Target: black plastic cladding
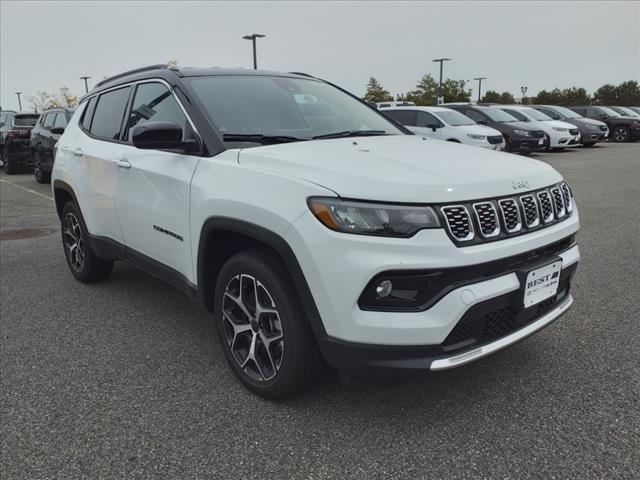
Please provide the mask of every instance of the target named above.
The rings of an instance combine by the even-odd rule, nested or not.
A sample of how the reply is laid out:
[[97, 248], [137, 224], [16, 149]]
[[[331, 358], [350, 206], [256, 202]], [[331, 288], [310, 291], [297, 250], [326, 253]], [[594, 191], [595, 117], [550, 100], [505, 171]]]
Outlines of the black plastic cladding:
[[[474, 201], [461, 202], [454, 204], [436, 206], [445, 230], [456, 246], [463, 247], [509, 238], [535, 231], [561, 222], [570, 217], [573, 210], [570, 188], [564, 181], [545, 188], [512, 195]], [[467, 209], [471, 230], [476, 232], [471, 240], [461, 240], [452, 234], [445, 214], [442, 209], [452, 208], [461, 209], [462, 206]], [[483, 229], [479, 222], [474, 205], [492, 203], [499, 219], [500, 233], [494, 236], [482, 236]], [[523, 197], [533, 198], [540, 221], [532, 226], [528, 220], [531, 216], [531, 211], [527, 212], [524, 208], [521, 199]], [[514, 206], [517, 211], [517, 216], [521, 226], [514, 230]], [[550, 213], [551, 220], [544, 222], [544, 212]], [[508, 208], [509, 212], [503, 212], [503, 206]], [[564, 208], [560, 210], [560, 202]], [[508, 201], [513, 200], [515, 205]]]

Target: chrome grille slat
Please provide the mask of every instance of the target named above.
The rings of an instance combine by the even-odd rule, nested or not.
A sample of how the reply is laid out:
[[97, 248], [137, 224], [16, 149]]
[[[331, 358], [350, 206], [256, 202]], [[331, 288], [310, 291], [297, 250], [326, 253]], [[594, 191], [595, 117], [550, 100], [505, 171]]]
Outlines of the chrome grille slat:
[[527, 228], [533, 228], [537, 227], [540, 223], [540, 215], [538, 205], [534, 195], [528, 194], [530, 195], [524, 195], [520, 197], [520, 202], [522, 206], [524, 214], [525, 222]]
[[513, 198], [499, 200], [500, 209], [505, 228], [508, 233], [514, 233], [518, 232], [522, 229], [522, 225], [520, 213], [517, 203]]
[[550, 194], [548, 190], [544, 190], [536, 193], [540, 204], [540, 209], [543, 223], [546, 224], [551, 223], [554, 219], [554, 212]]
[[475, 237], [472, 221], [467, 208], [463, 205], [454, 205], [450, 206], [442, 207], [441, 210], [445, 217], [450, 234], [457, 240], [462, 242], [471, 240]]
[[566, 210], [568, 214], [572, 213], [573, 209], [573, 203], [571, 195], [571, 191], [570, 188], [567, 183], [562, 183], [561, 188], [565, 205]]
[[551, 193], [552, 197], [555, 215], [558, 220], [564, 217], [566, 213], [564, 199], [560, 189], [556, 187], [551, 189]]
[[496, 210], [494, 206], [491, 202], [483, 202], [474, 204], [473, 207], [481, 234], [485, 238], [489, 238], [494, 237], [500, 234], [500, 224]]

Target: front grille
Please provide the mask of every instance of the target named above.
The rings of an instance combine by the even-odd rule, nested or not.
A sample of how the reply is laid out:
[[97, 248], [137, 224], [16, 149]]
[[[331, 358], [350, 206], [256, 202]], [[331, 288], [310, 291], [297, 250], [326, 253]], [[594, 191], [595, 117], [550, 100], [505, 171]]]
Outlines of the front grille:
[[569, 129], [569, 133], [572, 135], [577, 135], [579, 134], [579, 130], [576, 128], [572, 129]]
[[554, 216], [553, 206], [552, 205], [549, 192], [545, 190], [537, 193], [538, 199], [540, 203], [540, 207], [542, 216], [542, 220], [545, 224], [549, 223], [553, 220]]
[[557, 218], [562, 218], [566, 215], [565, 204], [564, 199], [560, 190], [561, 189], [556, 187], [551, 190], [551, 192], [553, 199], [554, 211]]
[[537, 227], [540, 223], [540, 216], [539, 212], [538, 205], [533, 195], [524, 195], [520, 197], [520, 201], [524, 212], [525, 223], [527, 228], [533, 228]]
[[543, 131], [532, 131], [531, 134], [532, 137], [535, 138], [543, 138], [545, 135]]
[[460, 205], [454, 206], [443, 207], [441, 210], [445, 217], [449, 231], [454, 238], [459, 241], [466, 241], [471, 240], [474, 236], [474, 232], [471, 219], [466, 207]]
[[608, 128], [606, 125], [603, 125], [599, 126], [600, 130], [604, 132], [605, 132], [609, 129]]
[[510, 233], [518, 232], [522, 227], [520, 216], [520, 212], [515, 199], [510, 198], [499, 200], [499, 204], [502, 217], [506, 231]]
[[480, 229], [479, 230], [483, 237], [488, 238], [496, 236], [500, 233], [500, 227], [498, 217], [495, 208], [491, 202], [484, 202], [482, 203], [474, 204], [473, 206]]
[[502, 143], [503, 139], [504, 138], [500, 135], [496, 135], [494, 136], [487, 136], [488, 143], [493, 144], [498, 144]]

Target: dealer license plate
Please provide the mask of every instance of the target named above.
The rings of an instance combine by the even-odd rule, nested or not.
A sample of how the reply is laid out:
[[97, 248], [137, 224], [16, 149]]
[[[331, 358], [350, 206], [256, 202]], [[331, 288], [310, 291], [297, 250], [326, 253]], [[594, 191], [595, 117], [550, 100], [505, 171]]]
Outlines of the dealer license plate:
[[562, 261], [559, 260], [555, 262], [529, 272], [526, 278], [524, 293], [524, 307], [527, 308], [554, 296], [557, 293], [562, 265]]

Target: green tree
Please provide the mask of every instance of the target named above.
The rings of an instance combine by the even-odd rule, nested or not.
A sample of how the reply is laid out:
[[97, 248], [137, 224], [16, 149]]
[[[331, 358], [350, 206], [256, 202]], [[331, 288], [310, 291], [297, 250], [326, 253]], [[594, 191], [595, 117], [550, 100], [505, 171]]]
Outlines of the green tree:
[[501, 94], [495, 91], [488, 90], [485, 94], [481, 101], [483, 103], [513, 104], [516, 103], [514, 98], [512, 94], [506, 91], [501, 93]]
[[365, 95], [363, 98], [365, 101], [374, 103], [379, 102], [392, 101], [393, 99], [389, 91], [385, 90], [378, 81], [374, 77], [370, 77]]
[[442, 89], [442, 94], [445, 102], [467, 102], [470, 100], [471, 90], [466, 90], [465, 86], [467, 82], [463, 80], [456, 80], [448, 79], [443, 82]]
[[590, 96], [584, 88], [580, 88], [572, 87], [573, 88], [562, 89], [562, 96], [559, 105], [569, 106], [574, 105], [590, 105], [592, 100]]
[[52, 96], [52, 103], [54, 107], [76, 108], [78, 105], [78, 97], [70, 92], [68, 87], [61, 87], [58, 95]]
[[[418, 105], [434, 105], [437, 103], [438, 83], [430, 74], [426, 74], [418, 83], [415, 89], [407, 93], [405, 97], [407, 101], [412, 101]], [[471, 91], [465, 89], [465, 80], [456, 80], [448, 79], [443, 82], [442, 88], [442, 92], [445, 102], [460, 102], [469, 101]]]
[[498, 103], [505, 104], [515, 104], [516, 102], [514, 96], [509, 92], [504, 91], [500, 96], [500, 102]]
[[640, 106], [640, 87], [637, 81], [626, 81], [617, 86], [609, 84], [604, 85], [597, 90], [594, 94], [594, 103], [605, 105], [620, 105], [624, 106], [628, 105], [635, 106]]

